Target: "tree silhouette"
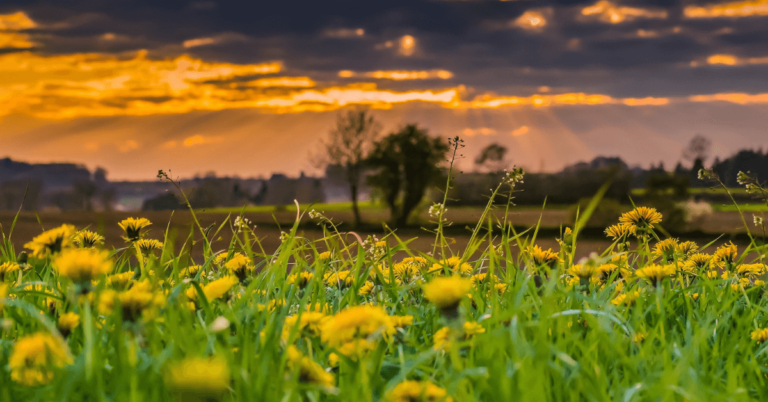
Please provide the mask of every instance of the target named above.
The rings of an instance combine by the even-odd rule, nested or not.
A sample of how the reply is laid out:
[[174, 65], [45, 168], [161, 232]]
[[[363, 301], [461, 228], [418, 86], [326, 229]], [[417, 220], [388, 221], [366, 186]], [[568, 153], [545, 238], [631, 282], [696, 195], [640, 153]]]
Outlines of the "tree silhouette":
[[375, 172], [368, 178], [369, 184], [380, 190], [387, 205], [391, 212], [391, 218], [395, 226], [400, 227], [405, 226], [411, 213], [423, 198], [428, 185], [440, 177], [441, 173], [438, 164], [443, 161], [448, 150], [448, 145], [440, 139], [430, 137], [425, 129], [420, 128], [414, 124], [409, 124], [392, 133], [377, 143], [369, 159], [370, 165]]
[[492, 143], [485, 147], [476, 158], [474, 162], [478, 169], [484, 170], [490, 173], [498, 172], [504, 169], [505, 165], [504, 159], [508, 150], [502, 145], [496, 143]]

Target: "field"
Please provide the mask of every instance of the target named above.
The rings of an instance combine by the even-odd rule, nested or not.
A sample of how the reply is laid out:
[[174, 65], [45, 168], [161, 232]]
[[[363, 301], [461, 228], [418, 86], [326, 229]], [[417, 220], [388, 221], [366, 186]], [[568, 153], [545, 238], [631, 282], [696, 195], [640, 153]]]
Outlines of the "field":
[[[342, 205], [244, 211], [196, 211], [142, 213], [138, 219], [123, 213], [9, 214], [0, 216], [3, 234], [0, 262], [0, 367], [0, 399], [11, 401], [89, 400], [98, 401], [406, 401], [760, 400], [768, 398], [768, 334], [765, 239], [749, 217], [748, 233], [738, 212], [716, 212], [701, 223], [701, 230], [690, 238], [664, 238], [664, 217], [652, 208], [638, 207], [618, 216], [606, 233], [584, 227], [599, 201], [599, 194], [574, 223], [563, 208], [540, 210], [505, 207], [492, 209], [435, 209], [421, 216], [423, 228], [392, 231], [369, 223], [385, 220], [384, 211], [365, 206], [366, 231], [351, 232], [338, 224], [351, 218]], [[508, 177], [497, 190], [512, 188], [516, 181]]]

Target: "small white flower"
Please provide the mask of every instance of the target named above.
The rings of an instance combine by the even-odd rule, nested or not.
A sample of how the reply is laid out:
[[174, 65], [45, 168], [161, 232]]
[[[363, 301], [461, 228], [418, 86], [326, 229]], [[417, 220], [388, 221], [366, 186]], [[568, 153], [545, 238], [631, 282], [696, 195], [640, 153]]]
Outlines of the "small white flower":
[[215, 333], [223, 331], [229, 328], [230, 324], [230, 321], [224, 317], [222, 316], [218, 316], [210, 326], [210, 330]]
[[762, 216], [753, 215], [753, 218], [755, 226], [762, 227], [764, 222], [764, 220]]

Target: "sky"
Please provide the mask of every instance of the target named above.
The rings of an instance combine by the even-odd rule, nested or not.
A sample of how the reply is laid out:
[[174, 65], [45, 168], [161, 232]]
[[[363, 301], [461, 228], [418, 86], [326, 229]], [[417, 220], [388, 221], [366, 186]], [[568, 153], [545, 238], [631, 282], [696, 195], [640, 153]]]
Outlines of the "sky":
[[158, 0], [3, 0], [0, 4], [0, 156], [31, 162], [68, 161], [107, 168], [110, 179], [151, 180], [161, 168], [183, 177], [214, 171], [221, 175], [266, 177], [275, 172], [317, 174], [321, 143], [344, 108], [369, 107], [386, 134], [407, 123], [417, 123], [437, 137], [462, 136], [466, 144], [460, 166], [471, 170], [474, 156], [486, 145], [496, 142], [509, 148], [508, 161], [532, 171], [551, 171], [599, 156], [619, 156], [632, 165], [646, 166], [663, 161], [669, 168], [680, 160], [682, 148], [697, 134], [711, 139], [713, 156], [724, 158], [743, 148], [768, 148], [768, 0], [704, 1], [535, 0], [501, 1], [267, 1]]

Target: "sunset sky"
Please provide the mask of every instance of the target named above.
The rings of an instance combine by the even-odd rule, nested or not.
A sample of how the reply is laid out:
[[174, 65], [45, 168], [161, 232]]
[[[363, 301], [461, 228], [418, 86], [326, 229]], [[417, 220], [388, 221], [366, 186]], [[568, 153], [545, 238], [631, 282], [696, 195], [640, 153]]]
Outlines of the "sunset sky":
[[441, 137], [460, 135], [466, 140], [466, 169], [479, 149], [494, 141], [510, 148], [510, 161], [534, 171], [551, 171], [598, 155], [621, 156], [630, 164], [677, 163], [684, 145], [697, 133], [713, 140], [713, 154], [723, 158], [742, 148], [768, 148], [768, 0], [720, 2], [666, 1], [301, 1], [241, 1], [75, 0], [23, 1], [0, 1], [0, 156], [32, 162], [69, 161], [108, 168], [111, 179], [151, 180], [161, 167], [184, 177], [209, 171], [244, 177], [318, 172], [309, 161], [343, 107], [369, 106], [388, 132], [404, 123], [417, 122]]

